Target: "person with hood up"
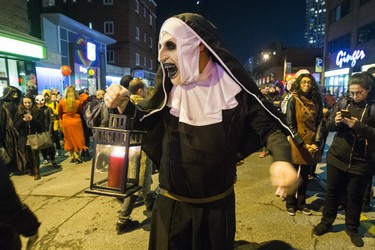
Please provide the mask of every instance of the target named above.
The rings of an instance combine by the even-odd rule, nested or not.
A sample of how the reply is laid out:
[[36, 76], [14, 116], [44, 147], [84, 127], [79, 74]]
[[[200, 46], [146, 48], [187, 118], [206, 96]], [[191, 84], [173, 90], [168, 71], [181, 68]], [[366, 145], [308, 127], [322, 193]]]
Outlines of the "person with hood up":
[[149, 249], [233, 249], [235, 233], [235, 204], [234, 185], [236, 178], [236, 163], [258, 149], [262, 143], [266, 144], [275, 160], [270, 169], [274, 184], [280, 186], [278, 194], [284, 195], [294, 189], [297, 175], [290, 163], [291, 150], [286, 135], [291, 133], [288, 128], [282, 121], [282, 117], [273, 105], [265, 99], [248, 73], [223, 45], [214, 26], [207, 19], [197, 14], [185, 13], [172, 17], [165, 21], [160, 30], [158, 59], [161, 65], [156, 75], [154, 95], [144, 99], [135, 105], [129, 101], [129, 90], [117, 84], [113, 84], [106, 90], [105, 101], [107, 106], [122, 114], [133, 115], [136, 107], [143, 129], [148, 131], [143, 140], [143, 149], [159, 168], [159, 193], [153, 205]]
[[17, 112], [18, 104], [21, 98], [21, 91], [13, 86], [9, 86], [4, 89], [3, 95], [0, 99], [0, 154], [7, 154], [5, 155], [1, 155], [0, 158], [8, 158], [8, 160], [2, 164], [4, 164], [11, 175], [15, 173], [21, 173], [25, 172], [26, 168], [26, 160], [22, 150], [18, 149], [18, 139], [19, 135], [17, 130], [14, 125], [14, 119]]

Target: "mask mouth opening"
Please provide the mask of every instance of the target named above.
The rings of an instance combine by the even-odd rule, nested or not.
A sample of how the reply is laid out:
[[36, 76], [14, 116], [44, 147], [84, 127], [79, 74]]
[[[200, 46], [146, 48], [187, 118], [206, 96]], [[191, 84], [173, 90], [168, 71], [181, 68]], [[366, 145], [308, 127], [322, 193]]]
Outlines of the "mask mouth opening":
[[163, 64], [165, 71], [166, 69], [169, 78], [173, 79], [176, 75], [178, 71], [178, 69], [176, 65], [171, 63], [165, 63]]

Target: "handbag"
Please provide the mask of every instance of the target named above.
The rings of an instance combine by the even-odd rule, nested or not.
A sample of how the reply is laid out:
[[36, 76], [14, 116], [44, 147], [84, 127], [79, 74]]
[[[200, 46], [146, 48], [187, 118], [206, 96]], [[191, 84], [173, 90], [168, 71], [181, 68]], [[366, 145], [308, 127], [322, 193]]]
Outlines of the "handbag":
[[34, 150], [39, 150], [47, 148], [54, 146], [53, 145], [52, 139], [49, 131], [48, 131], [40, 133], [32, 134], [27, 135], [27, 140], [26, 145], [30, 145], [31, 149]]

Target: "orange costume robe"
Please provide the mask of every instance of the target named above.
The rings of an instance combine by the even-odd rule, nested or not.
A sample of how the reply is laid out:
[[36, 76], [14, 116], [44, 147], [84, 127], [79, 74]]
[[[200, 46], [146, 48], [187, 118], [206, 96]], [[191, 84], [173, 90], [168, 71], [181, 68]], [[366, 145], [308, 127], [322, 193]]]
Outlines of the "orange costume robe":
[[60, 119], [61, 124], [60, 124], [64, 134], [64, 150], [69, 151], [73, 150], [75, 152], [79, 152], [87, 148], [85, 144], [84, 134], [83, 130], [81, 117], [80, 115], [82, 112], [83, 106], [83, 102], [79, 100], [75, 100], [75, 105], [73, 111], [68, 111], [66, 105], [66, 100], [62, 99], [59, 103], [58, 108]]

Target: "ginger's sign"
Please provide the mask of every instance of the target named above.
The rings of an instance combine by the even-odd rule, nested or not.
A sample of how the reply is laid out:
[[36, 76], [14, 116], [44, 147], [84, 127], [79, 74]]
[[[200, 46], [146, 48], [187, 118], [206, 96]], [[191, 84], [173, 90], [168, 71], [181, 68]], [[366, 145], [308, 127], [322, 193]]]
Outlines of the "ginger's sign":
[[340, 50], [337, 55], [336, 58], [336, 65], [340, 68], [342, 68], [344, 63], [345, 64], [350, 63], [353, 68], [356, 64], [358, 60], [362, 60], [365, 56], [365, 54], [363, 50], [356, 50], [351, 54], [348, 53], [348, 52], [341, 50]]

